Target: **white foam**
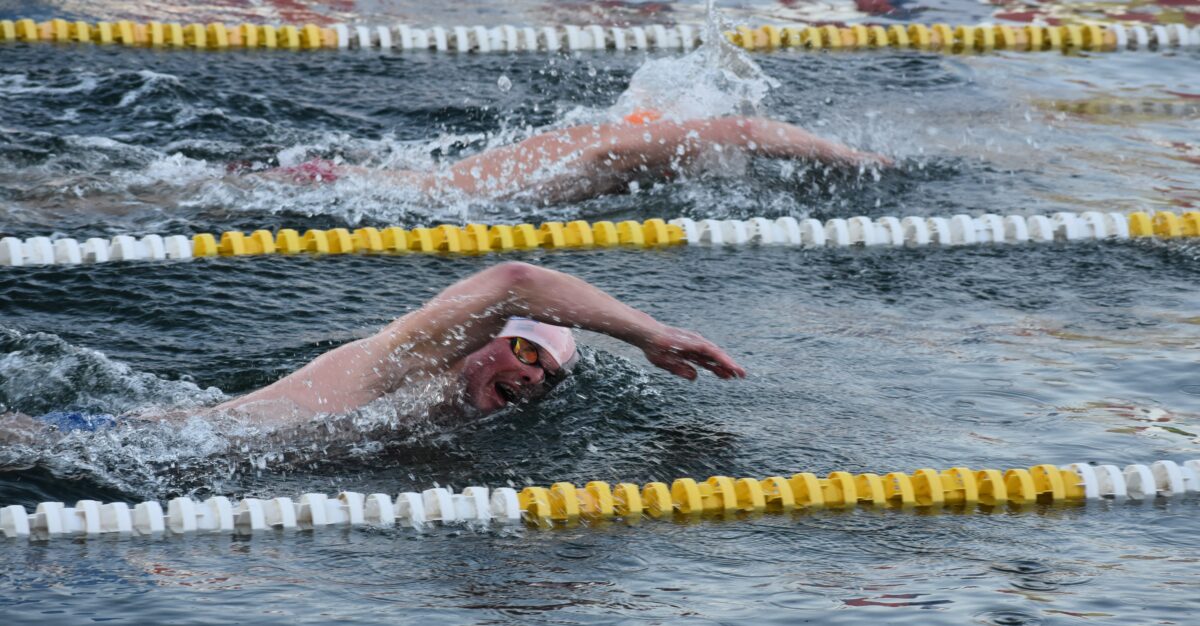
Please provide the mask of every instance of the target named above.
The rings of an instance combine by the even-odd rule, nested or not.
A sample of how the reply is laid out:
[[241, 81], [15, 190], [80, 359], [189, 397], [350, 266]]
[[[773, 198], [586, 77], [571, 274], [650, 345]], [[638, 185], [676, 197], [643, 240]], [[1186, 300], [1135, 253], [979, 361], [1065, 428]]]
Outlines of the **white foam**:
[[612, 119], [619, 119], [637, 109], [653, 109], [661, 112], [665, 118], [681, 120], [732, 115], [754, 115], [761, 112], [761, 105], [768, 92], [780, 84], [768, 75], [742, 50], [721, 37], [707, 36], [702, 45], [686, 55], [647, 60], [631, 77], [629, 86], [609, 112]]

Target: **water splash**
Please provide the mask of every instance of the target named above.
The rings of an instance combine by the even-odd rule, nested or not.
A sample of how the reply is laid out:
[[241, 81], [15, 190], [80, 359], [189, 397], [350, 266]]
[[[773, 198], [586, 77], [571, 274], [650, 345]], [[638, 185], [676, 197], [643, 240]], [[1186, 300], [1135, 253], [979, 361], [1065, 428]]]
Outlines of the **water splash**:
[[[221, 483], [268, 470], [280, 471], [361, 456], [378, 451], [386, 442], [418, 441], [439, 436], [440, 407], [448, 405], [449, 380], [437, 378], [419, 382], [344, 415], [323, 415], [309, 420], [273, 423], [215, 411], [209, 407], [229, 398], [217, 387], [202, 388], [191, 382], [169, 380], [130, 368], [95, 350], [77, 347], [49, 333], [24, 333], [0, 327], [0, 471], [41, 467], [60, 477], [81, 478], [134, 495], [149, 496], [189, 492], [199, 488], [219, 490]], [[48, 427], [35, 417], [55, 410], [117, 415], [117, 425], [88, 430], [62, 431]]]
[[152, 404], [168, 409], [185, 409], [213, 403], [224, 399], [224, 394], [214, 387], [202, 388], [188, 381], [172, 381], [146, 373], [133, 371], [129, 366], [112, 360], [100, 352], [72, 345], [50, 333], [23, 333], [10, 329], [0, 328], [0, 412], [6, 409], [37, 415], [55, 410], [73, 410], [97, 413], [119, 414]]
[[714, 0], [709, 0], [702, 45], [687, 55], [648, 60], [632, 77], [628, 88], [610, 111], [619, 119], [640, 109], [660, 111], [665, 119], [681, 120], [736, 115], [757, 115], [761, 113], [762, 102], [771, 89], [779, 86], [778, 81], [767, 75], [747, 53], [724, 38], [723, 31], [730, 28], [716, 9]]

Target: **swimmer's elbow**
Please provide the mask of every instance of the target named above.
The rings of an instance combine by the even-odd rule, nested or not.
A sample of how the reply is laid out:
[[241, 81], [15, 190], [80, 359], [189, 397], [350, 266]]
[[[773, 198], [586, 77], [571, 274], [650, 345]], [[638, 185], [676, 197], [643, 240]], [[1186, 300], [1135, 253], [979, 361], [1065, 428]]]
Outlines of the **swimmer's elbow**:
[[541, 276], [546, 270], [523, 262], [513, 261], [507, 261], [489, 268], [479, 275], [486, 283], [504, 293], [516, 295], [527, 293], [530, 289], [535, 288]]
[[506, 318], [527, 313], [531, 301], [537, 299], [539, 292], [547, 288], [546, 284], [554, 271], [521, 262], [508, 261], [489, 268], [479, 275], [493, 295], [493, 303], [492, 311]]

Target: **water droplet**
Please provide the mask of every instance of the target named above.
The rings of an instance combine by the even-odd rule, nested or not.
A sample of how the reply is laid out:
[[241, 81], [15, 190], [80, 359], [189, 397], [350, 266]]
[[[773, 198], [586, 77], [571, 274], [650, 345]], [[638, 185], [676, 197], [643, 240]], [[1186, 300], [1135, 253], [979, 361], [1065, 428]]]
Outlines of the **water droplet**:
[[511, 80], [505, 75], [503, 74], [498, 78], [497, 85], [501, 92], [507, 92], [511, 90], [512, 84]]

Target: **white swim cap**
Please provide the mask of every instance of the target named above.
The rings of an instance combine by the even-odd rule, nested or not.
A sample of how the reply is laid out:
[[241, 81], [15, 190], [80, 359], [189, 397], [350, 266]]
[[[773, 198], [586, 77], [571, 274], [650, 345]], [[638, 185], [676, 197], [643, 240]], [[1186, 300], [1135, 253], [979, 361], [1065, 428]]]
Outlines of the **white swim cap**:
[[514, 337], [520, 337], [536, 344], [552, 357], [564, 372], [569, 372], [573, 367], [578, 359], [578, 353], [576, 343], [572, 331], [564, 327], [538, 322], [524, 317], [514, 317], [509, 319], [497, 337], [503, 338]]

